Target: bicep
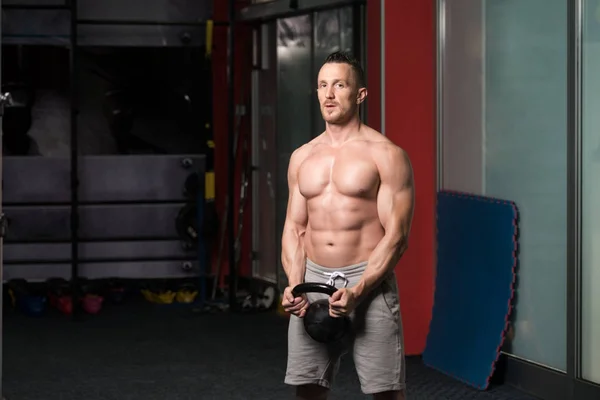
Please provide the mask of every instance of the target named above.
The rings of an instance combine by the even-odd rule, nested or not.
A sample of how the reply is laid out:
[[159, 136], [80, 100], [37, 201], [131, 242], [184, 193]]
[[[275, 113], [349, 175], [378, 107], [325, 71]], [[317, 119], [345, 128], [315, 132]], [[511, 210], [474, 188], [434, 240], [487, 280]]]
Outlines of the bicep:
[[378, 213], [380, 221], [385, 230], [400, 231], [404, 234], [408, 233], [412, 220], [414, 205], [414, 195], [413, 174], [410, 162], [404, 152], [398, 151], [393, 157], [389, 157], [387, 161], [380, 169], [381, 182], [377, 200]]
[[285, 224], [289, 226], [290, 224], [304, 226], [307, 224], [308, 217], [306, 207], [306, 201], [304, 197], [300, 192], [297, 177], [300, 162], [298, 152], [295, 152], [290, 159], [290, 163], [288, 169], [288, 200]]
[[297, 184], [290, 187], [288, 200], [286, 220], [286, 224], [292, 223], [298, 226], [306, 226], [308, 219], [308, 215], [306, 207], [306, 201], [304, 197], [300, 192]]
[[379, 218], [382, 225], [386, 231], [397, 229], [409, 229], [412, 219], [414, 204], [414, 194], [413, 187], [395, 188], [391, 185], [382, 185], [378, 194], [377, 205]]

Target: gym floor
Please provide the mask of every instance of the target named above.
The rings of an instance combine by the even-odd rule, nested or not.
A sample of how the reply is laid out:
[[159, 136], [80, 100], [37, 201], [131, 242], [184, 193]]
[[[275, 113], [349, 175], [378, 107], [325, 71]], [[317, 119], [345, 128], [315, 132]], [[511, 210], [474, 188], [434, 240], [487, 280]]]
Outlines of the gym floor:
[[[283, 384], [286, 361], [286, 338], [287, 320], [274, 314], [194, 314], [184, 308], [166, 308], [134, 299], [122, 305], [105, 307], [97, 316], [86, 316], [78, 323], [52, 309], [45, 316], [34, 318], [12, 311], [4, 311], [3, 375], [4, 393], [7, 400], [170, 400], [225, 399], [278, 400], [293, 398], [293, 389]], [[477, 391], [422, 365], [418, 358], [409, 358], [407, 373], [409, 400], [466, 399], [501, 399], [520, 400], [533, 399], [506, 385], [496, 386], [485, 392]], [[361, 392], [350, 356], [345, 356], [330, 399], [368, 399]]]

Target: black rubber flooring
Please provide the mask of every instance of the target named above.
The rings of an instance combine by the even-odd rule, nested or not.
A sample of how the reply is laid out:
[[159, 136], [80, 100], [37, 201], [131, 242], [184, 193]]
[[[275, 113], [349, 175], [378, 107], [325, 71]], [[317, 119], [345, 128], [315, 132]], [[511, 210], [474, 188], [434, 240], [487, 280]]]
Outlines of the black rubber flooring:
[[[180, 308], [161, 308], [139, 300], [122, 305], [106, 307], [99, 315], [86, 317], [78, 323], [53, 311], [36, 319], [16, 313], [4, 312], [4, 394], [7, 400], [140, 400], [253, 399], [293, 399], [293, 389], [283, 384], [286, 361], [286, 338], [287, 320], [272, 314], [233, 314], [197, 315]], [[409, 400], [466, 399], [501, 399], [520, 400], [533, 399], [508, 386], [500, 385], [483, 392], [468, 387], [422, 365], [418, 358], [408, 358], [407, 378]], [[345, 357], [330, 398], [351, 400], [371, 398], [362, 394], [350, 357]]]

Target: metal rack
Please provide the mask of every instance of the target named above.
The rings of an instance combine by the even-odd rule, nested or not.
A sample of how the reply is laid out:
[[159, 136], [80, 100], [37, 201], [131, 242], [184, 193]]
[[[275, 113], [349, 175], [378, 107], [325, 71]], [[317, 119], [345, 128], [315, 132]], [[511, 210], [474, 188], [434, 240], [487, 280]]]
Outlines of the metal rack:
[[71, 18], [70, 31], [70, 93], [70, 172], [71, 206], [70, 210], [71, 242], [71, 281], [73, 300], [73, 315], [76, 317], [80, 315], [80, 306], [79, 261], [79, 190], [78, 145], [78, 125], [77, 120], [79, 112], [78, 104], [78, 81], [77, 77], [78, 65], [77, 51], [78, 47], [77, 22], [77, 0], [70, 0], [70, 14]]
[[[78, 315], [78, 310], [80, 291], [79, 247], [80, 243], [80, 217], [79, 213], [80, 199], [78, 140], [78, 118], [79, 110], [78, 93], [79, 49], [87, 44], [80, 41], [80, 26], [106, 26], [167, 27], [186, 26], [190, 27], [229, 26], [229, 36], [227, 45], [228, 63], [228, 116], [230, 121], [234, 120], [235, 107], [233, 98], [234, 88], [234, 72], [233, 32], [235, 13], [235, 0], [229, 0], [229, 21], [174, 21], [118, 19], [79, 19], [79, 0], [65, 0], [66, 4], [42, 4], [38, 5], [11, 3], [2, 5], [3, 10], [41, 10], [62, 12], [69, 11], [68, 43], [63, 41], [65, 35], [57, 35], [60, 44], [69, 46], [70, 52], [69, 56], [70, 72], [70, 193], [70, 222], [71, 234], [70, 241], [71, 263], [71, 281], [74, 298], [74, 316]], [[228, 123], [228, 173], [227, 188], [229, 193], [234, 193], [234, 184], [235, 156], [233, 152], [233, 144], [234, 130], [233, 123]], [[237, 304], [236, 295], [237, 272], [234, 267], [230, 267], [229, 279], [229, 301], [231, 309], [235, 309]], [[234, 234], [228, 234], [228, 258], [230, 266], [235, 266], [235, 253]], [[229, 217], [227, 230], [234, 233], [233, 218]], [[233, 202], [229, 201], [227, 211], [231, 217], [234, 213]], [[206, 172], [212, 172], [213, 167], [212, 162], [214, 157], [208, 157], [210, 164], [206, 166]], [[198, 251], [199, 257], [202, 252]]]
[[227, 204], [227, 213], [230, 217], [227, 219], [228, 243], [229, 286], [229, 305], [232, 310], [237, 310], [237, 305], [236, 293], [237, 291], [237, 275], [235, 257], [236, 250], [235, 247], [234, 222], [234, 209], [233, 195], [235, 188], [235, 180], [234, 176], [235, 164], [235, 128], [233, 122], [235, 118], [234, 89], [234, 38], [235, 16], [235, 0], [229, 0], [228, 18], [229, 22], [228, 30], [227, 56], [228, 76], [227, 82], [228, 86], [228, 172], [227, 191], [231, 199]]

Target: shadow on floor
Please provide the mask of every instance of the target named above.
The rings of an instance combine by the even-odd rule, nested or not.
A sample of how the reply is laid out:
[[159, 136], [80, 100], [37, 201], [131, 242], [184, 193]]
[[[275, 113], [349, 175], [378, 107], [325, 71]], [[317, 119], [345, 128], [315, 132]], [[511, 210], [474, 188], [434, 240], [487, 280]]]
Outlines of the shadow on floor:
[[[31, 318], [12, 312], [4, 312], [4, 393], [8, 400], [168, 400], [229, 399], [273, 400], [292, 399], [293, 390], [283, 384], [286, 361], [286, 340], [287, 320], [272, 314], [239, 315], [235, 314], [197, 315], [180, 308], [164, 308], [137, 301], [123, 305], [106, 307], [98, 316], [85, 316], [83, 321], [76, 322], [53, 311], [40, 318]], [[418, 358], [409, 358], [407, 371], [408, 400], [467, 399], [497, 399], [526, 400], [531, 398], [507, 386], [497, 386], [485, 392], [472, 389], [422, 365]], [[346, 356], [343, 361], [330, 398], [351, 400], [371, 398], [362, 394], [350, 357]]]

